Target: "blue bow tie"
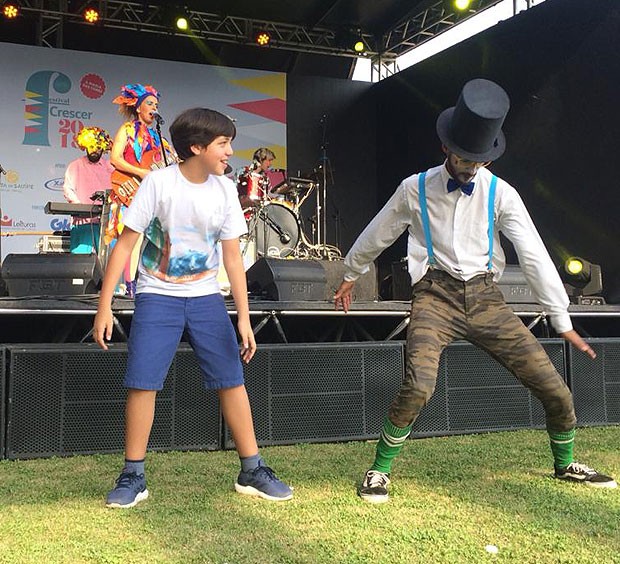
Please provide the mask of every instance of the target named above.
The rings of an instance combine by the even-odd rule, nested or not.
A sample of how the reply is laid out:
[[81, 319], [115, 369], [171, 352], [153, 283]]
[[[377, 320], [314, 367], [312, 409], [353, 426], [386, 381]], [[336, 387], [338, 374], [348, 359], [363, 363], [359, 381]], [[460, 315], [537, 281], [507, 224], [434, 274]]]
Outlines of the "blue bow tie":
[[447, 189], [449, 193], [459, 189], [466, 195], [471, 196], [474, 188], [474, 182], [470, 182], [465, 184], [461, 184], [453, 178], [449, 178], [447, 184]]

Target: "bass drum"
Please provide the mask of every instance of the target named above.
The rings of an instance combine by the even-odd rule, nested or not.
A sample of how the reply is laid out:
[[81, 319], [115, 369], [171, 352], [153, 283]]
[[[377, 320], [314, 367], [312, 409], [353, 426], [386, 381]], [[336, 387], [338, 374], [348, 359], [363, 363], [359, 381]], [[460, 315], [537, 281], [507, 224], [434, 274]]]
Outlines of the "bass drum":
[[287, 207], [277, 202], [269, 202], [256, 212], [254, 230], [257, 255], [276, 258], [284, 258], [292, 254], [297, 247], [300, 237], [300, 227], [296, 214]]

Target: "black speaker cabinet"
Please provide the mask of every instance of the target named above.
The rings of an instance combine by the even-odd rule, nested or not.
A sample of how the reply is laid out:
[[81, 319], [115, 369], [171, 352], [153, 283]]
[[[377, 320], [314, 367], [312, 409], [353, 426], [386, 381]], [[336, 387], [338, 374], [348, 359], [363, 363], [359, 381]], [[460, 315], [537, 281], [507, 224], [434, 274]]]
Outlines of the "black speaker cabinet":
[[[446, 401], [447, 433], [464, 433], [482, 431], [494, 431], [524, 428], [543, 428], [545, 424], [545, 417], [542, 405], [509, 371], [482, 350], [466, 342], [457, 342], [452, 344], [444, 351], [439, 370], [443, 377], [438, 379], [438, 384], [435, 395], [439, 394], [441, 401]], [[566, 380], [566, 370], [564, 341], [560, 339], [542, 339], [541, 343], [559, 374]]]
[[[48, 345], [6, 346], [8, 358], [8, 398], [6, 448], [6, 457], [13, 459], [123, 451], [124, 443], [124, 411], [126, 392], [122, 385], [126, 361], [126, 345], [115, 345], [108, 351], [103, 351], [93, 344], [77, 345]], [[181, 345], [170, 368], [164, 388], [157, 396], [155, 419], [149, 443], [150, 450], [196, 450], [221, 448], [221, 418], [216, 391], [205, 392], [202, 387], [200, 370], [192, 350], [186, 345]]]
[[5, 441], [6, 427], [5, 412], [6, 398], [5, 394], [6, 372], [6, 349], [2, 346], [0, 349], [0, 459], [5, 459]]
[[[263, 345], [245, 368], [246, 385], [252, 408], [256, 436], [260, 445], [289, 444], [304, 442], [338, 441], [376, 438], [380, 431], [387, 405], [398, 388], [403, 374], [403, 347], [401, 342], [289, 345]], [[229, 449], [234, 447], [230, 433], [226, 426], [225, 445]]]
[[326, 293], [326, 281], [325, 272], [319, 261], [307, 260], [296, 260], [261, 258], [247, 270], [248, 289], [254, 296], [269, 300], [284, 301], [311, 301], [324, 300]]
[[[376, 301], [378, 296], [378, 286], [376, 269], [374, 263], [371, 263], [369, 271], [359, 277], [353, 289], [353, 297], [354, 301]], [[331, 302], [335, 293], [343, 280], [345, 268], [343, 260], [335, 260], [331, 261], [323, 260], [320, 263], [325, 271], [326, 279], [326, 293], [324, 299]]]
[[573, 394], [578, 425], [592, 425], [615, 424], [620, 423], [620, 338], [590, 338], [586, 340], [597, 354], [597, 358], [593, 360], [585, 354], [570, 346], [569, 352], [570, 374], [570, 384]]
[[10, 254], [6, 256], [2, 265], [2, 276], [7, 286], [9, 297], [35, 296], [80, 295], [97, 293], [102, 277], [102, 271], [96, 254], [43, 253], [41, 254]]
[[396, 300], [411, 301], [412, 297], [412, 289], [411, 278], [408, 271], [407, 259], [406, 258], [399, 261], [392, 262], [391, 265], [392, 287], [392, 299]]

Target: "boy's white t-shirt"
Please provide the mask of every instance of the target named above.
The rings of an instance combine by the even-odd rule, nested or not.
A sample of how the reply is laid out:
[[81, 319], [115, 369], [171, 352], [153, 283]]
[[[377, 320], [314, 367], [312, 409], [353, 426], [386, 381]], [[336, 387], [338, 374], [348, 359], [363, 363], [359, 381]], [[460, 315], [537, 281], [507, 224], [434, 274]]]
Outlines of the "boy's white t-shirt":
[[124, 225], [144, 235], [137, 288], [137, 294], [146, 292], [181, 297], [191, 297], [219, 293], [220, 288], [216, 278], [219, 266], [218, 241], [237, 238], [248, 232], [246, 223], [234, 183], [225, 176], [210, 175], [205, 183], [197, 184], [189, 182], [180, 171], [179, 166], [175, 164], [164, 169], [153, 171], [146, 176], [123, 218]]

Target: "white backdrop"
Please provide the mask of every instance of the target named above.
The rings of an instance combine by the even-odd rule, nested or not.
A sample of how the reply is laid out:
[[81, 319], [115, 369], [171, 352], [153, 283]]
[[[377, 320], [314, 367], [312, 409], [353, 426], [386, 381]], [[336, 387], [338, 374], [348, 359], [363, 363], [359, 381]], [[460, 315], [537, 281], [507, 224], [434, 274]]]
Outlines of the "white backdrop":
[[67, 163], [84, 154], [74, 146], [73, 137], [83, 126], [100, 126], [113, 136], [123, 121], [113, 100], [120, 92], [120, 87], [127, 83], [152, 84], [161, 94], [159, 113], [166, 119], [161, 132], [169, 138], [168, 127], [178, 113], [187, 108], [199, 106], [217, 110], [236, 120], [237, 136], [233, 144], [235, 152], [231, 165], [235, 168], [248, 163], [256, 147], [269, 146], [277, 155], [276, 168], [286, 168], [286, 75], [281, 73], [174, 62], [0, 43], [0, 163], [8, 174], [0, 176], [0, 219], [2, 232], [16, 235], [0, 237], [2, 259], [9, 253], [35, 252], [39, 236], [24, 234], [30, 231], [51, 231], [68, 228], [69, 217], [46, 215], [43, 210], [47, 201], [64, 201], [61, 188]]

